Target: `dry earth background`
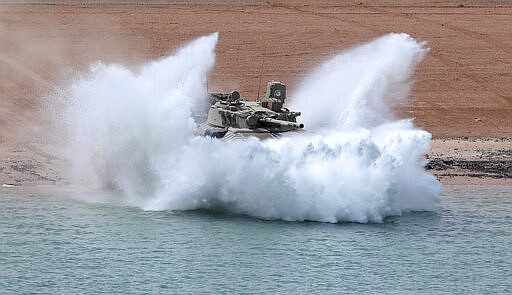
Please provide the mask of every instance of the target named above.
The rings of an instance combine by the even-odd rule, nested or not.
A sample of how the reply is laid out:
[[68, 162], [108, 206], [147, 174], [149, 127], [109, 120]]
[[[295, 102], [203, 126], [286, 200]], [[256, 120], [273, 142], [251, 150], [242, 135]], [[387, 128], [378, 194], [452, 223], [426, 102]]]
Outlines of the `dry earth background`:
[[274, 79], [286, 82], [291, 93], [309, 70], [336, 53], [390, 32], [407, 32], [415, 39], [427, 41], [431, 50], [417, 70], [414, 78], [416, 82], [409, 101], [396, 108], [397, 116], [405, 118], [413, 117], [418, 126], [432, 133], [435, 138], [428, 167], [445, 183], [487, 183], [512, 184], [512, 3], [508, 1], [338, 1], [331, 0], [306, 1], [196, 1], [0, 1], [0, 185], [65, 184], [64, 161], [60, 155], [58, 142], [49, 135], [47, 121], [40, 115], [44, 105], [40, 98], [49, 92], [56, 90], [70, 73], [87, 69], [89, 64], [98, 60], [134, 67], [147, 60], [165, 55], [190, 40], [216, 31], [220, 32], [216, 65], [209, 79], [209, 90], [225, 90], [238, 89], [245, 97], [256, 97], [260, 71], [263, 81]]

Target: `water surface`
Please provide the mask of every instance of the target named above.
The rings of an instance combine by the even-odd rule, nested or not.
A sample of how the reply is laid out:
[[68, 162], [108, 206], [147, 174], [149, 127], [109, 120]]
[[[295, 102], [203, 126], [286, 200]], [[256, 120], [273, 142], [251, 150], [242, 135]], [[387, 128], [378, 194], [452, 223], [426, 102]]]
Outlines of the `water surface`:
[[137, 208], [78, 200], [70, 197], [45, 194], [22, 194], [4, 189], [0, 198], [0, 289], [2, 294], [139, 294], [143, 293], [208, 294], [260, 293], [319, 294], [401, 293], [428, 294], [503, 294], [512, 292], [512, 208], [512, 187], [451, 186], [446, 188], [440, 207], [436, 212], [419, 212], [388, 218], [382, 224], [370, 224], [267, 221], [220, 212], [200, 211], [144, 211]]

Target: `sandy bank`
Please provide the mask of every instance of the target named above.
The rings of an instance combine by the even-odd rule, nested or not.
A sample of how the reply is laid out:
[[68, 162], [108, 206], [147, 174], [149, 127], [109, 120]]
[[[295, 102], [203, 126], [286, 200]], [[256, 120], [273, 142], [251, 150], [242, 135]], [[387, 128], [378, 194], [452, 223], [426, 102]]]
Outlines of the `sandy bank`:
[[444, 1], [440, 4], [414, 0], [372, 2], [350, 1], [340, 5], [339, 1], [321, 0], [305, 4], [301, 1], [197, 1], [193, 2], [179, 1], [172, 5], [156, 0], [137, 6], [133, 0], [116, 4], [112, 1], [84, 1], [80, 4], [70, 1], [3, 1], [0, 5], [0, 184], [27, 185], [66, 185], [69, 181], [62, 167], [67, 167], [56, 143], [48, 139], [48, 131], [40, 114], [42, 104], [40, 95], [59, 88], [63, 81], [98, 60], [135, 67], [144, 62], [164, 55], [196, 37], [216, 31], [221, 32], [217, 51], [217, 62], [208, 82], [211, 90], [239, 90], [246, 97], [256, 97], [260, 74], [263, 81], [272, 79], [286, 82], [292, 93], [311, 68], [342, 50], [390, 32], [407, 32], [416, 39], [427, 41], [431, 50], [416, 72], [410, 101], [396, 106], [397, 118], [414, 118], [417, 126], [432, 133], [434, 137], [428, 168], [444, 183], [474, 184], [479, 183], [512, 184], [510, 175], [512, 119], [512, 6], [509, 1], [466, 1], [464, 5], [457, 1]]

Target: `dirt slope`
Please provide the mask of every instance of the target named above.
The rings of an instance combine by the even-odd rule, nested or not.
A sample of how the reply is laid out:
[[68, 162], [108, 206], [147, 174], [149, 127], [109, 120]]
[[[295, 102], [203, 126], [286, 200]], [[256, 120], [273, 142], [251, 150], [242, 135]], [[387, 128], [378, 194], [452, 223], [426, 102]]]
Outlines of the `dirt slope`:
[[[512, 4], [508, 1], [456, 1], [346, 1], [342, 4], [333, 0], [310, 1], [308, 5], [301, 1], [171, 1], [146, 1], [142, 5], [132, 1], [82, 1], [80, 5], [73, 1], [0, 1], [0, 156], [3, 160], [2, 172], [9, 170], [8, 158], [36, 159], [41, 167], [52, 167], [45, 124], [38, 114], [43, 105], [39, 97], [57, 88], [77, 70], [84, 70], [91, 63], [97, 60], [135, 66], [148, 59], [158, 57], [199, 36], [216, 31], [220, 32], [220, 41], [217, 50], [217, 62], [209, 81], [210, 90], [225, 90], [238, 89], [247, 97], [256, 97], [260, 72], [263, 81], [272, 79], [287, 82], [290, 93], [310, 69], [341, 50], [390, 32], [406, 32], [417, 39], [427, 41], [431, 50], [416, 72], [414, 89], [409, 102], [397, 107], [398, 117], [414, 117], [417, 125], [439, 138], [454, 137], [506, 137], [512, 135]], [[38, 173], [43, 181], [52, 173]]]

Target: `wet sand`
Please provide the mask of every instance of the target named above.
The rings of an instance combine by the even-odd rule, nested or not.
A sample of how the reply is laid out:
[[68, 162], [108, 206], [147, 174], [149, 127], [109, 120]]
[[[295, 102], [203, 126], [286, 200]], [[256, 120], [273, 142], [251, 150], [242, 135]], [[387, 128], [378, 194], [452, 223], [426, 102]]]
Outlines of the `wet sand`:
[[59, 88], [67, 79], [97, 60], [134, 67], [147, 60], [160, 57], [195, 38], [216, 31], [220, 32], [216, 65], [209, 79], [210, 91], [239, 89], [245, 97], [257, 96], [259, 80], [279, 80], [287, 83], [290, 95], [310, 69], [336, 53], [390, 32], [406, 32], [416, 39], [426, 41], [431, 50], [416, 71], [410, 100], [396, 107], [397, 118], [414, 118], [417, 126], [432, 133], [434, 137], [428, 167], [444, 184], [511, 184], [512, 138], [512, 4], [507, 1], [466, 1], [463, 6], [457, 1], [444, 1], [440, 4], [421, 1], [344, 2], [321, 0], [305, 4], [301, 1], [234, 1], [176, 1], [171, 5], [161, 1], [146, 1], [144, 5], [130, 1], [85, 1], [79, 4], [69, 1], [3, 1], [0, 5], [0, 185], [63, 185], [69, 182], [58, 142], [48, 131], [48, 123], [41, 111], [46, 107], [43, 97]]
[[480, 138], [476, 139], [464, 138], [447, 138], [445, 139], [436, 139], [432, 141], [431, 151], [426, 157], [428, 161], [426, 168], [438, 178], [443, 184], [480, 185], [512, 185], [512, 138]]

